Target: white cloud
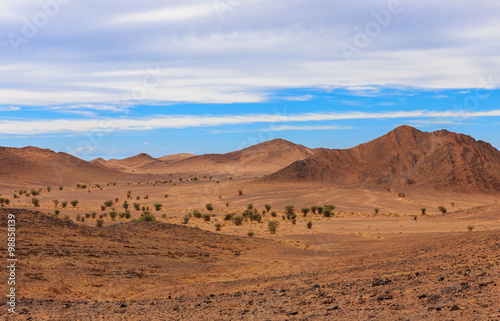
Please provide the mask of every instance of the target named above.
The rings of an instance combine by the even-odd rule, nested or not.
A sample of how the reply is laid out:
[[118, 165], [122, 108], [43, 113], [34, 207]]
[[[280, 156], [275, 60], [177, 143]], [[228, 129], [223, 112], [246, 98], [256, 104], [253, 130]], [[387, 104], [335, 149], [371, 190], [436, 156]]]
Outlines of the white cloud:
[[310, 122], [336, 120], [385, 119], [396, 119], [429, 118], [446, 119], [457, 118], [461, 120], [477, 117], [500, 117], [500, 110], [482, 111], [471, 112], [467, 111], [434, 111], [418, 110], [412, 111], [368, 112], [318, 113], [292, 114], [288, 115], [268, 114], [222, 115], [215, 116], [211, 115], [182, 115], [174, 116], [158, 115], [153, 117], [143, 118], [69, 119], [43, 120], [0, 120], [0, 134], [19, 135], [34, 135], [50, 133], [65, 133], [72, 132], [87, 133], [91, 132], [104, 133], [116, 131], [140, 131], [173, 128], [177, 129], [199, 127], [214, 127], [226, 125], [234, 125], [264, 123], [269, 123], [276, 127], [281, 128], [276, 124], [294, 122]]

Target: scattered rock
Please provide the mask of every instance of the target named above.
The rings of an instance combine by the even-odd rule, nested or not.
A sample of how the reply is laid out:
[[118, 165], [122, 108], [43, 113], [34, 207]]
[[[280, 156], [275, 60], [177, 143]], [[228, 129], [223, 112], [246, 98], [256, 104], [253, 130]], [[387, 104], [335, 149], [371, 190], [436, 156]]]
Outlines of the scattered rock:
[[450, 309], [450, 311], [455, 311], [460, 310], [459, 306], [456, 304], [454, 304]]
[[287, 313], [288, 316], [293, 315], [298, 315], [299, 312], [297, 311], [292, 311]]
[[422, 293], [418, 295], [418, 298], [421, 299], [427, 298], [428, 296], [426, 293]]

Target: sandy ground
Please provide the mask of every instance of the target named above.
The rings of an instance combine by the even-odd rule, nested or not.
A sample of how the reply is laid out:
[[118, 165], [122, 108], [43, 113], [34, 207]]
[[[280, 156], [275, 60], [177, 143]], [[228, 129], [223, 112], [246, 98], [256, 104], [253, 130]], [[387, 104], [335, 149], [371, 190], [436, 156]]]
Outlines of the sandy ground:
[[[8, 210], [2, 210], [2, 229], [6, 229], [5, 214], [14, 211], [19, 218], [19, 248], [21, 260], [19, 267], [18, 314], [10, 317], [4, 303], [0, 307], [0, 314], [7, 320], [357, 320], [499, 320], [500, 293], [497, 284], [500, 279], [500, 205], [496, 196], [428, 193], [420, 192], [333, 188], [320, 185], [261, 185], [248, 180], [235, 181], [216, 176], [211, 180], [173, 184], [135, 183], [80, 190], [65, 186], [61, 192], [55, 187], [38, 195], [41, 206], [34, 208], [30, 197], [11, 198], [15, 190], [36, 188], [31, 186], [0, 186], [0, 193], [11, 200]], [[130, 222], [124, 219], [111, 220], [107, 215], [104, 228], [95, 228], [95, 218], [75, 223], [76, 216], [94, 211], [99, 215], [111, 210], [101, 211], [100, 206], [105, 200], [120, 198], [115, 207], [118, 213], [129, 189], [132, 195], [128, 202], [150, 207], [158, 222]], [[267, 212], [260, 223], [247, 221], [240, 226], [223, 219], [225, 214], [245, 210], [248, 203], [262, 211], [267, 203], [278, 213], [275, 219]], [[331, 218], [309, 213], [305, 218], [299, 211], [304, 206], [334, 204], [336, 208]], [[61, 209], [58, 218], [41, 214], [54, 212], [53, 199], [81, 201], [76, 208]], [[182, 224], [183, 217], [196, 209], [211, 216], [209, 222], [191, 216], [188, 224]], [[296, 223], [284, 218], [284, 206], [292, 204], [297, 211]], [[266, 223], [277, 219], [280, 223], [276, 234], [270, 234]], [[154, 211], [153, 203], [163, 203], [162, 211]], [[206, 211], [205, 203], [213, 203], [214, 211]], [[214, 222], [221, 222], [221, 231], [215, 231]], [[447, 214], [439, 212], [437, 206], [446, 206]], [[140, 212], [132, 210], [132, 218], [140, 218]], [[1, 244], [2, 260], [5, 260], [5, 244]], [[0, 276], [5, 280], [7, 271], [2, 269]], [[421, 215], [421, 207], [427, 208], [426, 215]], [[305, 225], [312, 221], [311, 230]]]

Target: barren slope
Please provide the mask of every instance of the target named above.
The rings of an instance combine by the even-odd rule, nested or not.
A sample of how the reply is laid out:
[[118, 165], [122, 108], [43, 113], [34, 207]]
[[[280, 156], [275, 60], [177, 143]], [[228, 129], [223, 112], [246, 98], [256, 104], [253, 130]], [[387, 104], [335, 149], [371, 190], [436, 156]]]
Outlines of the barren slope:
[[124, 174], [96, 163], [90, 163], [73, 156], [66, 153], [56, 153], [52, 150], [33, 147], [16, 148], [0, 147], [0, 181], [11, 183], [49, 184], [64, 185], [76, 183], [98, 183], [112, 180], [121, 181], [134, 178], [130, 175]]
[[172, 164], [164, 169], [171, 173], [188, 173], [211, 174], [243, 175], [247, 174], [254, 175], [262, 175], [271, 173], [288, 165], [295, 161], [303, 159], [315, 154], [316, 150], [310, 149], [304, 146], [295, 144], [285, 140], [280, 139], [276, 139], [262, 143], [237, 151], [224, 154], [209, 154], [191, 157]]
[[495, 193], [500, 192], [500, 152], [486, 142], [474, 140], [472, 137], [443, 130], [429, 133], [420, 131], [410, 126], [401, 126], [381, 137], [370, 142], [345, 150], [324, 150], [304, 160], [298, 161], [283, 169], [267, 177], [264, 181], [273, 182], [292, 182], [323, 181], [339, 185], [350, 186], [354, 185], [363, 186], [376, 186], [388, 188], [413, 186], [423, 188], [471, 193], [478, 192]]

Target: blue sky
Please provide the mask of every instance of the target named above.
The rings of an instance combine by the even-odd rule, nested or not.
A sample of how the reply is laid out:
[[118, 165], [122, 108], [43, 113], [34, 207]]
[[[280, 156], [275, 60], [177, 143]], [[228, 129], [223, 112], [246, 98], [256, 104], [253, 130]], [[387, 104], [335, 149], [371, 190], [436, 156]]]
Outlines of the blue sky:
[[126, 157], [142, 152], [157, 156], [182, 152], [201, 153], [223, 153], [275, 138], [282, 138], [311, 147], [348, 148], [377, 137], [403, 123], [426, 131], [446, 129], [467, 134], [500, 147], [500, 88], [500, 44], [496, 38], [500, 29], [500, 4], [492, 1], [426, 1], [394, 0], [378, 1], [277, 0], [272, 2], [259, 0], [124, 1], [25, 0], [0, 4], [0, 145], [18, 147], [32, 145], [70, 153], [85, 159]]

